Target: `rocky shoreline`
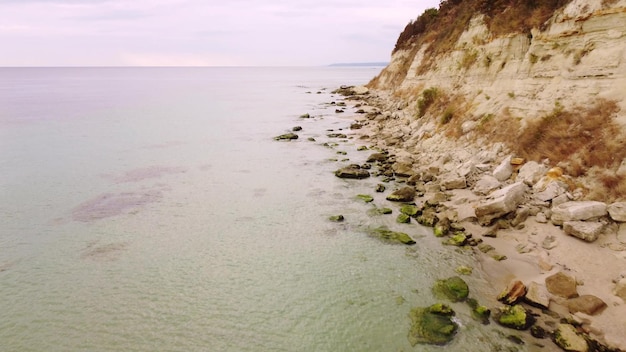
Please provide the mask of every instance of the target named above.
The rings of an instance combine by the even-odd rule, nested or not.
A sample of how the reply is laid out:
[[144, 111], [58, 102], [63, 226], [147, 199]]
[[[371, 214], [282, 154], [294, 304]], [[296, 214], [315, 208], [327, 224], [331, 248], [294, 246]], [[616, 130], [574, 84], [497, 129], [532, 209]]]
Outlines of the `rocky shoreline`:
[[626, 215], [626, 202], [609, 203], [585, 201], [583, 189], [559, 168], [519, 158], [508, 153], [502, 144], [478, 145], [467, 140], [452, 140], [438, 133], [435, 126], [415, 119], [401, 101], [396, 101], [383, 92], [374, 92], [362, 87], [343, 87], [335, 91], [352, 104], [357, 117], [352, 126], [361, 143], [376, 147], [380, 151], [370, 156], [368, 165], [351, 165], [352, 174], [364, 177], [364, 169], [377, 168], [370, 173], [398, 189], [410, 188], [416, 192], [414, 202], [404, 198], [400, 201], [414, 203], [419, 208], [413, 217], [421, 224], [434, 227], [434, 234], [442, 237], [447, 244], [471, 247], [476, 254], [477, 264], [488, 277], [495, 295], [510, 306], [521, 304], [539, 316], [536, 326], [547, 332], [560, 347], [567, 351], [618, 350], [626, 349]]
[[[502, 144], [480, 145], [468, 140], [453, 140], [437, 133], [435, 126], [415, 119], [403, 102], [381, 92], [375, 92], [363, 87], [342, 87], [333, 92], [343, 96], [348, 106], [342, 101], [337, 113], [352, 110], [355, 121], [350, 126], [351, 134], [337, 137], [354, 139], [361, 150], [374, 149], [366, 163], [346, 165], [335, 172], [336, 177], [358, 179], [379, 177], [381, 181], [373, 192], [388, 192], [386, 200], [404, 203], [397, 222], [414, 221], [433, 228], [433, 235], [442, 238], [443, 244], [461, 247], [473, 251], [476, 259], [476, 266], [491, 284], [490, 290], [494, 298], [490, 307], [480, 306], [482, 310], [493, 310], [497, 322], [503, 314], [527, 314], [533, 321], [512, 328], [530, 331], [535, 346], [546, 346], [541, 341], [548, 337], [565, 351], [626, 351], [626, 264], [626, 202], [608, 203], [584, 200], [584, 190], [558, 167], [521, 159], [509, 153]], [[416, 242], [405, 234], [379, 229], [374, 231], [376, 236], [410, 245]], [[275, 139], [297, 139], [293, 133]], [[337, 215], [331, 221], [343, 221], [343, 216]], [[427, 313], [434, 309], [430, 307], [418, 311]]]

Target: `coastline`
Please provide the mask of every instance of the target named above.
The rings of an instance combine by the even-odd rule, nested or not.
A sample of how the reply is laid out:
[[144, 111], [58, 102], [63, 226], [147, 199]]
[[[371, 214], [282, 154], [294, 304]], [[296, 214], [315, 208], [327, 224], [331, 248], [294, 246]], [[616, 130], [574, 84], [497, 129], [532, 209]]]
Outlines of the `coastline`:
[[[448, 199], [442, 203], [455, 222], [459, 222], [474, 239], [493, 248], [485, 253], [476, 247], [472, 247], [476, 260], [475, 275], [482, 275], [491, 285], [480, 290], [494, 299], [487, 304], [493, 309], [502, 305], [495, 299], [511, 282], [520, 281], [527, 287], [532, 284], [545, 291], [547, 277], [562, 273], [575, 279], [577, 295], [596, 297], [606, 305], [589, 314], [574, 311], [568, 305], [568, 299], [548, 292], [549, 304], [546, 310], [523, 305], [540, 316], [539, 323], [548, 331], [563, 321], [576, 327], [577, 331], [614, 350], [626, 350], [626, 303], [615, 293], [626, 276], [626, 245], [618, 235], [618, 223], [606, 215], [596, 220], [602, 223], [602, 232], [593, 243], [565, 234], [562, 228], [551, 223], [550, 216], [551, 201], [541, 204], [533, 198], [537, 191], [535, 185], [550, 175], [547, 165], [540, 167], [524, 182], [519, 181], [521, 167], [525, 164], [511, 165], [510, 156], [501, 144], [480, 146], [469, 140], [452, 140], [438, 133], [436, 125], [415, 120], [404, 104], [383, 92], [371, 91], [359, 86], [356, 92], [347, 87], [346, 91], [338, 93], [344, 95], [349, 107], [357, 112], [352, 116], [359, 127], [352, 131], [359, 141], [355, 143], [375, 147], [395, 157], [392, 165], [395, 175], [401, 174], [402, 183], [414, 176], [424, 194], [416, 199], [416, 203], [444, 193]], [[524, 194], [512, 210], [506, 214], [493, 214], [480, 217], [476, 215], [476, 209], [484, 203], [491, 191], [526, 182]], [[511, 168], [510, 174], [494, 185], [485, 186], [484, 190], [476, 191], [483, 175], [491, 175], [500, 168], [506, 168], [508, 163]], [[581, 197], [580, 192], [575, 189], [561, 193], [565, 201], [578, 201]], [[535, 339], [527, 334], [535, 345], [545, 344], [545, 340]], [[460, 177], [465, 185], [455, 185]]]

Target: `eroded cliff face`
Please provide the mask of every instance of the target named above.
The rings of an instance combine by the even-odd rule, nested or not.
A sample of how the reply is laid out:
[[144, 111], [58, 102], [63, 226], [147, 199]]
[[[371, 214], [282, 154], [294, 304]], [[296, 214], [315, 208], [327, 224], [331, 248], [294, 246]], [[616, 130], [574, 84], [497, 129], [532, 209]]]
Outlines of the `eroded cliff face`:
[[[591, 170], [600, 169], [626, 192], [626, 116], [626, 0], [574, 0], [555, 12], [542, 29], [534, 28], [528, 33], [515, 33], [497, 36], [490, 32], [483, 15], [475, 15], [451, 49], [432, 57], [428, 41], [403, 48], [394, 52], [390, 64], [368, 86], [388, 95], [398, 111], [391, 118], [378, 120], [378, 140], [387, 145], [398, 147], [414, 154], [440, 148], [445, 143], [465, 148], [469, 145], [486, 145], [492, 142], [502, 142], [510, 147], [512, 154], [564, 167], [565, 171], [575, 177], [589, 176]], [[553, 145], [557, 143], [561, 154], [537, 152], [526, 154], [529, 145], [549, 150]], [[550, 128], [570, 131], [560, 137], [544, 136], [544, 131]], [[606, 182], [605, 194], [615, 188]], [[515, 149], [518, 140], [526, 144]], [[595, 125], [603, 125], [603, 129], [595, 129]], [[621, 193], [613, 198], [624, 198]]]
[[[557, 103], [566, 108], [592, 102], [600, 98], [616, 101], [625, 111], [626, 83], [626, 0], [618, 1], [610, 5], [603, 5], [601, 0], [584, 1], [576, 0], [555, 14], [544, 31], [533, 29], [531, 34], [517, 34], [496, 38], [489, 32], [482, 15], [474, 17], [452, 51], [434, 60], [434, 65], [421, 74], [420, 69], [424, 64], [428, 45], [397, 51], [393, 56], [390, 64], [371, 85], [375, 88], [391, 91], [419, 91], [423, 88], [436, 87], [452, 95], [463, 95], [469, 104], [469, 108], [464, 113], [467, 120], [476, 120], [486, 114], [501, 114], [506, 108], [511, 115], [522, 118], [539, 117], [551, 112]], [[626, 126], [626, 115], [621, 114], [621, 122]], [[409, 60], [410, 65], [405, 75], [403, 71]]]

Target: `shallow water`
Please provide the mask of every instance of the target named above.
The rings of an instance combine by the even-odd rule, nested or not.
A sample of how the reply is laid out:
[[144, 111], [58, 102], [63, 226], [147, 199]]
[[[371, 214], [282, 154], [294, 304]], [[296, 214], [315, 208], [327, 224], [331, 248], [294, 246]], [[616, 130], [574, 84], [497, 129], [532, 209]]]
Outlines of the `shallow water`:
[[[436, 279], [452, 276], [458, 263], [471, 263], [471, 254], [440, 245], [427, 228], [394, 224], [395, 215], [371, 217], [367, 212], [375, 206], [355, 199], [356, 193], [372, 193], [377, 180], [345, 181], [331, 175], [343, 163], [330, 160], [342, 149], [353, 162], [363, 162], [368, 152], [357, 152], [352, 140], [334, 149], [322, 147], [327, 129], [347, 128], [351, 121], [324, 103], [337, 100], [329, 91], [342, 84], [364, 84], [378, 72], [371, 68], [104, 68], [44, 69], [0, 69], [0, 230], [0, 341], [5, 351], [439, 351], [440, 347], [409, 345], [407, 338], [410, 307], [435, 304], [430, 288]], [[500, 351], [513, 346], [501, 336], [510, 332], [473, 322], [463, 304], [454, 305], [463, 328], [447, 351]], [[366, 227], [384, 225], [403, 230], [417, 239], [417, 246], [389, 245], [366, 235]], [[276, 142], [271, 139], [297, 125], [304, 127], [298, 142]], [[478, 274], [465, 279], [476, 289], [485, 284]], [[333, 214], [343, 214], [347, 220], [339, 224], [326, 221]], [[375, 195], [377, 206], [390, 206], [381, 195]], [[297, 118], [308, 111], [314, 119]]]

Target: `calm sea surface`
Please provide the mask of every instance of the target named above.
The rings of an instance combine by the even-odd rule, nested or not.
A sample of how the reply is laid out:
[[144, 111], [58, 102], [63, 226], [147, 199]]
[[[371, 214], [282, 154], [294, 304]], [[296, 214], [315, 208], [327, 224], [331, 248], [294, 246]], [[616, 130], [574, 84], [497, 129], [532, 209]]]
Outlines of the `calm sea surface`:
[[[354, 110], [339, 115], [329, 103], [338, 99], [329, 92], [342, 84], [364, 84], [379, 72], [375, 68], [0, 68], [0, 351], [441, 351], [438, 347], [409, 345], [407, 338], [410, 307], [435, 304], [430, 288], [436, 279], [452, 276], [458, 263], [471, 263], [470, 255], [441, 245], [428, 230], [415, 225], [395, 225], [395, 215], [375, 217], [367, 214], [374, 206], [354, 199], [357, 193], [372, 193], [377, 180], [347, 181], [334, 177], [332, 172], [344, 163], [364, 161], [368, 152], [357, 152], [352, 140], [333, 149], [323, 147], [328, 129], [348, 128]], [[501, 351], [511, 347], [498, 328], [475, 323], [462, 303], [457, 308], [461, 331], [446, 351]], [[366, 227], [381, 225], [403, 230], [417, 239], [419, 245], [408, 247], [383, 243], [365, 234]], [[304, 127], [297, 142], [276, 142], [271, 139], [297, 125]], [[472, 289], [485, 284], [478, 273], [466, 278]], [[328, 216], [341, 213], [348, 219], [342, 224], [328, 222]], [[375, 205], [395, 207], [376, 194]], [[298, 119], [305, 112], [316, 118]], [[330, 159], [351, 158], [342, 163]]]

